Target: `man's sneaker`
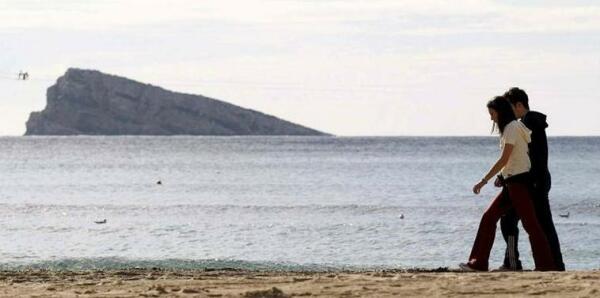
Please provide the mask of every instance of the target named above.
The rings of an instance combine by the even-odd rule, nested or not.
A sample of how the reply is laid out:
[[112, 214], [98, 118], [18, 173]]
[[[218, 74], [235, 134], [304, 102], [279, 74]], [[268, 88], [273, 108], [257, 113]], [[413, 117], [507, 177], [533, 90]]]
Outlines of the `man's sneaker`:
[[503, 265], [498, 268], [492, 271], [499, 272], [506, 272], [519, 271], [523, 271], [522, 267], [520, 266], [515, 267], [517, 268], [512, 268], [509, 266]]

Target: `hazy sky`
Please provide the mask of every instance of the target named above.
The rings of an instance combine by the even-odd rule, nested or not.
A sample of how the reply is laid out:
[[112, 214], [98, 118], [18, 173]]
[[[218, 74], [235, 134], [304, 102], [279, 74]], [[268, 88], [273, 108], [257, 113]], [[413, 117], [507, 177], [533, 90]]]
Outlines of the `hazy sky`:
[[[489, 135], [490, 124], [485, 102], [512, 86], [520, 86], [529, 93], [532, 107], [549, 114], [550, 135], [600, 135], [600, 1], [402, 1], [334, 1], [322, 0], [300, 1], [199, 1], [168, 1], [134, 0], [128, 1], [0, 0], [0, 135], [22, 135], [30, 112], [43, 109], [46, 103], [45, 90], [69, 67], [94, 69], [162, 86], [175, 91], [205, 95], [257, 110], [337, 135]], [[32, 80], [25, 82], [14, 80], [19, 70], [29, 71]]]

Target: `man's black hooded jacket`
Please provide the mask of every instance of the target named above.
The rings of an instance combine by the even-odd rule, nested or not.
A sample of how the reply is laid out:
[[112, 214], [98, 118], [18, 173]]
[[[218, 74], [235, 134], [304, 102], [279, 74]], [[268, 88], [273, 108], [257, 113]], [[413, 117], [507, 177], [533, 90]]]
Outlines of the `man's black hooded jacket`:
[[548, 123], [546, 122], [547, 116], [541, 113], [533, 111], [529, 111], [521, 120], [532, 132], [531, 137], [531, 142], [529, 145], [529, 154], [531, 162], [531, 173], [536, 188], [543, 189], [547, 192], [550, 188], [551, 183], [551, 179], [548, 167], [548, 149], [547, 136], [545, 130], [548, 126]]

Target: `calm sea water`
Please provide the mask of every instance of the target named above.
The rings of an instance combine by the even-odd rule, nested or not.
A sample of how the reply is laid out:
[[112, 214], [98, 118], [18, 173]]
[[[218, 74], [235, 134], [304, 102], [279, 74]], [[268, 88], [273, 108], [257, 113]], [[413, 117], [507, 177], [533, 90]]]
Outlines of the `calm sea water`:
[[[478, 197], [470, 191], [499, 154], [498, 138], [418, 138], [232, 137], [2, 137], [0, 143], [0, 267], [105, 268], [152, 266], [175, 268], [322, 269], [365, 268], [453, 267], [467, 259], [481, 214], [497, 190], [488, 185]], [[551, 199], [557, 229], [568, 269], [600, 269], [600, 138], [550, 138], [550, 166], [553, 176]], [[492, 267], [500, 264], [504, 245], [499, 230], [492, 254]], [[520, 242], [524, 266], [533, 267], [526, 234], [522, 231]], [[557, 215], [570, 212], [568, 219]], [[106, 224], [93, 223], [106, 219]]]

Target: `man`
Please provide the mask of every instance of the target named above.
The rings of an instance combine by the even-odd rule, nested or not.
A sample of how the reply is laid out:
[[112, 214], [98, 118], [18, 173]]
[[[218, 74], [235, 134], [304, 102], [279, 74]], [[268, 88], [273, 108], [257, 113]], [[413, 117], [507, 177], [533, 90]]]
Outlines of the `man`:
[[[565, 267], [563, 261], [558, 238], [553, 221], [549, 203], [548, 194], [551, 187], [551, 177], [548, 168], [548, 155], [547, 138], [545, 130], [548, 126], [545, 114], [529, 110], [528, 97], [524, 90], [514, 87], [507, 91], [504, 95], [510, 102], [517, 117], [532, 131], [531, 142], [529, 145], [529, 152], [531, 163], [531, 168], [530, 172], [533, 180], [532, 196], [537, 218], [546, 236], [551, 248], [552, 254], [555, 264], [559, 271], [564, 271]], [[518, 228], [517, 226], [519, 219], [514, 209], [501, 218], [501, 228], [503, 236], [507, 244], [504, 263], [500, 270], [522, 270], [522, 266], [519, 259], [518, 244]], [[498, 178], [495, 183], [496, 186], [501, 186], [502, 182]]]

